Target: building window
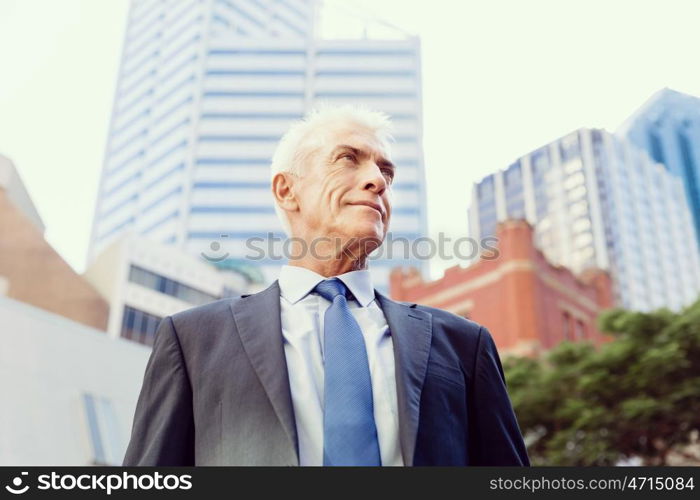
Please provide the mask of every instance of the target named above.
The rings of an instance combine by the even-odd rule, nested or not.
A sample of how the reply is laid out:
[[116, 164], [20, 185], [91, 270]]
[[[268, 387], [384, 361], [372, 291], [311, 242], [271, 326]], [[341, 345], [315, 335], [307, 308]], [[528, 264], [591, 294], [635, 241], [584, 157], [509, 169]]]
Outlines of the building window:
[[172, 279], [168, 278], [134, 265], [130, 266], [129, 281], [135, 283], [195, 305], [202, 305], [216, 300], [220, 297], [215, 296]]
[[564, 311], [562, 316], [563, 320], [563, 331], [565, 340], [573, 340], [573, 337], [571, 329], [571, 318], [570, 314], [566, 311]]
[[548, 145], [535, 151], [531, 155], [531, 162], [533, 173], [533, 175], [537, 176], [541, 175], [549, 168], [550, 164], [549, 152]]
[[[692, 214], [695, 219], [700, 218], [700, 184], [696, 176], [697, 169], [692, 150], [691, 143], [687, 136], [683, 131], [679, 130], [677, 136], [680, 148], [684, 175], [688, 193], [688, 200], [691, 206]], [[700, 225], [696, 222], [696, 226], [700, 229]]]
[[111, 400], [88, 393], [83, 393], [82, 397], [92, 452], [92, 465], [112, 466], [121, 465], [125, 450], [124, 443], [121, 438], [115, 411]]
[[492, 174], [482, 180], [478, 185], [478, 196], [480, 200], [485, 200], [494, 198], [494, 179]]
[[597, 129], [593, 129], [591, 132], [591, 139], [594, 147], [603, 145], [603, 138], [602, 133], [601, 131]]
[[152, 346], [154, 342], [157, 328], [162, 318], [145, 312], [129, 306], [125, 306], [123, 316], [121, 335], [124, 338], [138, 342], [147, 345]]
[[564, 138], [559, 142], [559, 149], [561, 161], [563, 164], [573, 159], [580, 157], [580, 151], [578, 131]]
[[155, 339], [155, 335], [158, 326], [161, 320], [160, 317], [149, 314], [144, 314], [142, 322], [143, 322], [143, 327], [139, 341], [144, 344], [149, 345], [153, 345]]
[[521, 169], [520, 161], [518, 161], [508, 167], [504, 174], [504, 184], [506, 188], [516, 186], [522, 186]]
[[479, 218], [480, 230], [482, 237], [493, 236], [496, 234], [497, 218], [495, 213], [481, 213]]
[[586, 335], [585, 326], [582, 320], [578, 319], [580, 320], [576, 320], [575, 327], [576, 325], [575, 335], [575, 339], [578, 340], [582, 340], [586, 338]]
[[524, 218], [524, 199], [521, 166], [519, 161], [508, 167], [504, 174], [505, 197], [506, 203], [506, 213], [509, 218]]
[[649, 140], [651, 151], [651, 156], [657, 163], [661, 163], [665, 165], [665, 160], [662, 143], [660, 138], [658, 134], [654, 131], [649, 131]]

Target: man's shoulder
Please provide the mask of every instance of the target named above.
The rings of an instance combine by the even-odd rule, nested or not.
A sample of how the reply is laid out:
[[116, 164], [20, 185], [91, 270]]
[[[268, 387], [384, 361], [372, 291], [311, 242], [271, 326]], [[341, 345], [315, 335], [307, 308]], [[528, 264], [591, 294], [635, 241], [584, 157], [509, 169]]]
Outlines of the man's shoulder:
[[477, 337], [484, 327], [478, 323], [474, 321], [449, 311], [435, 307], [425, 305], [411, 302], [399, 301], [395, 301], [412, 309], [428, 313], [432, 316], [433, 326], [433, 331], [442, 329], [459, 332], [465, 335]]
[[491, 345], [491, 335], [487, 328], [479, 323], [444, 309], [420, 304], [396, 301], [409, 307], [408, 311], [415, 311], [429, 314], [431, 319], [432, 347], [442, 353], [451, 352], [457, 355], [468, 366], [472, 366], [476, 355], [482, 349]]
[[178, 320], [194, 318], [200, 318], [204, 316], [210, 316], [213, 314], [220, 313], [228, 311], [232, 302], [241, 299], [238, 297], [231, 297], [218, 300], [186, 309], [173, 314], [171, 316], [174, 320]]
[[189, 308], [171, 315], [174, 326], [177, 333], [187, 335], [188, 332], [197, 332], [196, 335], [201, 335], [202, 330], [214, 334], [229, 329], [234, 319], [234, 311], [239, 303], [249, 297], [256, 296], [261, 299], [263, 295], [274, 293], [277, 286], [276, 280], [266, 288], [250, 293], [224, 298], [205, 304]]
[[231, 307], [242, 298], [239, 296], [220, 299], [216, 301], [189, 308], [173, 314], [170, 316], [174, 326], [178, 334], [186, 334], [191, 331], [199, 332], [205, 330], [210, 330], [214, 327], [219, 326], [232, 319], [232, 314]]

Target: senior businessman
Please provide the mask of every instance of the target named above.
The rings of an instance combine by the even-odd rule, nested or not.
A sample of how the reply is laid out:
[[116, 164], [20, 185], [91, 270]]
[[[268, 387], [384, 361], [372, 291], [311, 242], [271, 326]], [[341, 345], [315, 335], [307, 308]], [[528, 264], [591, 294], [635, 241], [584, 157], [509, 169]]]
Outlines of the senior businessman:
[[392, 184], [401, 177], [401, 167], [390, 160], [390, 120], [380, 112], [349, 106], [322, 108], [293, 125], [280, 141], [272, 161], [271, 189], [275, 206], [291, 242], [291, 256], [275, 281], [262, 292], [218, 301], [166, 317], [160, 323], [139, 396], [124, 465], [368, 465], [529, 465], [527, 453], [506, 389], [501, 362], [490, 333], [484, 326], [440, 309], [392, 300], [373, 288], [368, 266], [370, 253], [384, 243], [392, 213]]

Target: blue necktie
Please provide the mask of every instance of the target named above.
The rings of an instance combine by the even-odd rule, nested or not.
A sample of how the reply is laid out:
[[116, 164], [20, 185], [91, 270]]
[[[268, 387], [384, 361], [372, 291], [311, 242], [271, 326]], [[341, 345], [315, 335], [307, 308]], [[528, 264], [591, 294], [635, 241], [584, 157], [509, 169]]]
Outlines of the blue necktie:
[[360, 327], [352, 315], [346, 299], [347, 289], [337, 277], [320, 282], [314, 289], [317, 293], [332, 303], [324, 316], [324, 466], [381, 466], [381, 461], [373, 408], [372, 388], [368, 360], [363, 336]]

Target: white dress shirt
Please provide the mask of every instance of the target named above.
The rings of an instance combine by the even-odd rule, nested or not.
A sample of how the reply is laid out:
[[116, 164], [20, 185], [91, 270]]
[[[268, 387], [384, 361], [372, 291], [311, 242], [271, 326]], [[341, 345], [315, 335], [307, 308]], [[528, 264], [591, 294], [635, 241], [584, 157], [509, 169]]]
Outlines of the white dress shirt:
[[[300, 465], [323, 466], [323, 405], [324, 395], [323, 333], [324, 313], [331, 303], [315, 292], [310, 293], [318, 283], [326, 278], [308, 269], [297, 266], [283, 265], [279, 277], [282, 332], [298, 438]], [[362, 331], [366, 347], [371, 379], [375, 419], [382, 465], [403, 465], [399, 440], [399, 430], [393, 348], [392, 340], [384, 314], [376, 301], [369, 270], [350, 271], [338, 276], [357, 300], [347, 300], [350, 310]]]

